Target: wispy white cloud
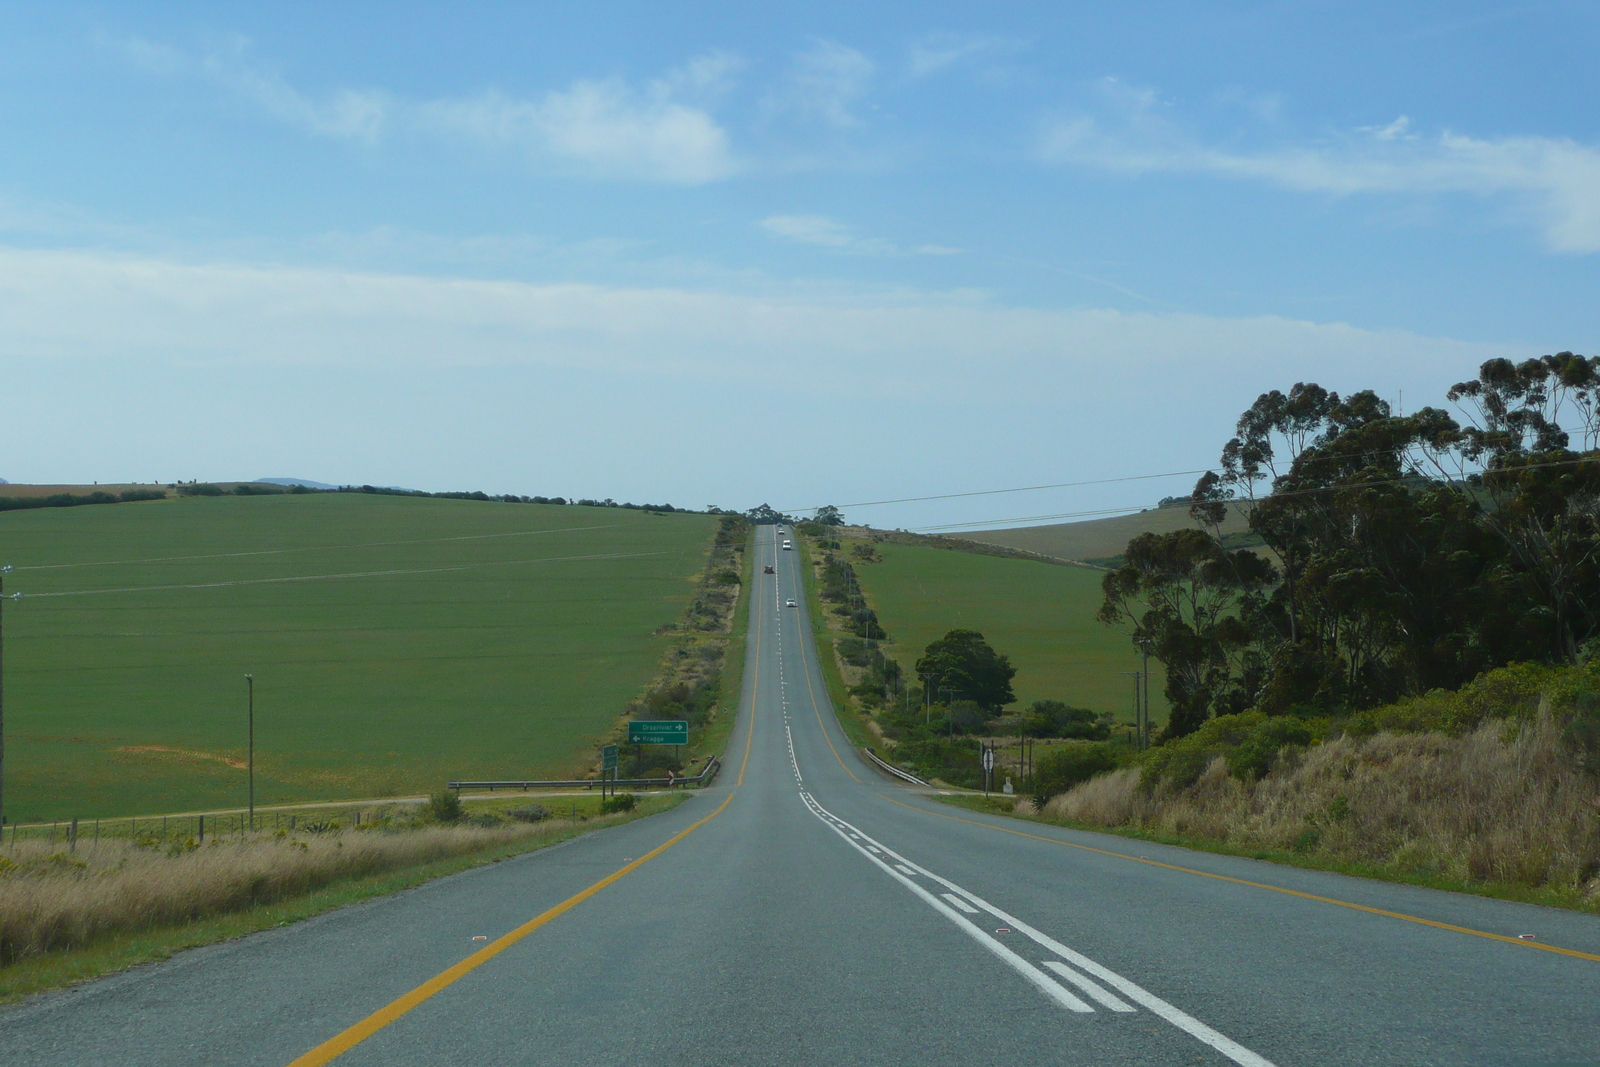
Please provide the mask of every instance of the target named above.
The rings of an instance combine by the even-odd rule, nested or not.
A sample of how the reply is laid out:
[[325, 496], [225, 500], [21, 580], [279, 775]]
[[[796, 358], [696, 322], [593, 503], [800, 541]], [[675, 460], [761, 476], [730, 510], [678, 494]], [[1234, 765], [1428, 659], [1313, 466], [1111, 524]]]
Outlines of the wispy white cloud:
[[493, 91], [471, 99], [437, 100], [412, 107], [407, 117], [416, 129], [469, 138], [491, 146], [524, 150], [536, 161], [555, 162], [602, 176], [697, 184], [727, 178], [738, 169], [726, 131], [704, 110], [679, 103], [661, 91], [637, 91], [617, 79], [578, 82], [565, 91], [553, 91], [536, 100], [520, 100]]
[[1483, 139], [1445, 131], [1427, 137], [1413, 132], [1408, 118], [1311, 143], [1281, 145], [1254, 150], [1210, 145], [1166, 116], [1169, 109], [1153, 90], [1107, 81], [1102, 87], [1110, 118], [1081, 115], [1048, 121], [1038, 144], [1045, 159], [1134, 174], [1149, 172], [1195, 172], [1260, 182], [1299, 191], [1344, 196], [1380, 193], [1507, 195], [1514, 198], [1521, 215], [1542, 231], [1547, 246], [1554, 251], [1584, 253], [1600, 252], [1600, 149], [1565, 138], [1530, 136]]
[[[784, 486], [783, 507], [859, 498], [884, 485], [983, 486], [998, 457], [1024, 457], [1038, 482], [1050, 468], [1093, 461], [1107, 476], [1184, 468], [1214, 453], [1240, 411], [1263, 389], [1303, 380], [1433, 397], [1489, 357], [1523, 358], [1535, 350], [1272, 317], [1228, 317], [1009, 306], [978, 293], [792, 284], [748, 293], [707, 287], [533, 283], [36, 250], [0, 247], [0, 367], [7, 381], [6, 477], [45, 481], [193, 477], [222, 480], [274, 472], [436, 488], [473, 488], [751, 505]], [[856, 439], [835, 429], [868, 423], [920, 447], [885, 453], [859, 481], [844, 485]], [[816, 425], [818, 446], [802, 453], [727, 451], [728, 436], [762, 438], [775, 423]], [[872, 513], [886, 527], [1012, 516], [976, 505]], [[1128, 382], [1140, 382], [1139, 416], [1161, 433], [1127, 435]], [[1061, 511], [1136, 503], [1140, 495], [1076, 496]], [[719, 420], [683, 420], [711, 394], [717, 397]], [[683, 454], [727, 454], [725, 464], [683, 464]]]
[[[509, 282], [251, 264], [199, 264], [81, 251], [47, 251], [0, 247], [0, 360], [92, 358], [150, 364], [331, 366], [365, 368], [543, 365], [643, 371], [657, 375], [750, 373], [792, 387], [791, 358], [799, 353], [887, 391], [904, 388], [906, 371], [954, 399], [979, 391], [1011, 403], [1033, 374], [1066, 381], [1099, 365], [1110, 388], [1131, 364], [1207, 379], [1221, 358], [1252, 383], [1293, 380], [1282, 353], [1295, 352], [1296, 368], [1354, 360], [1380, 374], [1387, 361], [1449, 360], [1453, 372], [1493, 355], [1519, 354], [1511, 348], [1264, 316], [1251, 318], [1007, 307], [979, 293], [906, 290], [742, 293], [675, 288]], [[985, 376], [972, 377], [973, 360], [984, 360]], [[1123, 361], [1112, 373], [1099, 361]]]
[[929, 244], [905, 248], [884, 239], [858, 236], [849, 226], [823, 216], [811, 215], [774, 215], [762, 220], [758, 225], [772, 236], [795, 243], [818, 246], [849, 254], [879, 256], [930, 255], [948, 255], [959, 254], [959, 249]]
[[912, 43], [908, 50], [907, 71], [913, 78], [926, 77], [965, 63], [993, 59], [1020, 51], [1026, 47], [1026, 43], [1010, 38], [995, 36], [946, 33], [934, 33], [923, 36]]
[[821, 40], [808, 50], [796, 56], [783, 88], [768, 101], [776, 110], [786, 110], [841, 128], [859, 127], [863, 123], [854, 110], [877, 70], [876, 65], [860, 51], [837, 42]]
[[224, 88], [279, 121], [316, 135], [372, 145], [394, 136], [442, 136], [524, 153], [536, 166], [600, 177], [697, 184], [726, 178], [740, 169], [727, 134], [707, 106], [731, 85], [741, 61], [726, 53], [708, 53], [637, 88], [618, 78], [584, 80], [528, 100], [492, 91], [473, 97], [410, 101], [380, 90], [340, 88], [320, 95], [302, 91], [281, 75], [252, 60], [249, 42], [240, 38], [202, 55], [192, 56], [171, 46], [135, 39], [113, 43], [137, 69], [165, 76], [196, 75]]

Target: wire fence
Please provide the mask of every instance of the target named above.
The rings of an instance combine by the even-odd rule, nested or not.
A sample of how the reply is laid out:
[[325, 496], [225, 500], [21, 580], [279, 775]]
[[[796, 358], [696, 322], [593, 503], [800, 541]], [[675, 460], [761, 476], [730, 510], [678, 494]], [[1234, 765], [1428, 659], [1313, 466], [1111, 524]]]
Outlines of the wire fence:
[[252, 832], [292, 832], [315, 833], [359, 827], [382, 819], [401, 804], [378, 808], [344, 808], [257, 812], [253, 819], [245, 812], [220, 812], [173, 815], [62, 820], [48, 823], [8, 824], [0, 836], [0, 848], [14, 848], [20, 842], [40, 842], [61, 846], [70, 852], [97, 844], [102, 838], [154, 842], [194, 840], [198, 842], [244, 836]]

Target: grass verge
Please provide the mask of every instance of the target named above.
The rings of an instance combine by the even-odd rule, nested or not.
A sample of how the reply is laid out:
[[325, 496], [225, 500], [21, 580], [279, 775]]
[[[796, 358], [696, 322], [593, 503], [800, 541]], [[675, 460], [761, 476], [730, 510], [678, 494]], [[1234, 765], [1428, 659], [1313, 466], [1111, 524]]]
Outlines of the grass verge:
[[[0, 969], [0, 1003], [13, 1002], [27, 995], [82, 982], [137, 965], [166, 959], [177, 952], [296, 922], [339, 907], [398, 892], [438, 878], [560, 843], [588, 832], [671, 810], [687, 798], [684, 794], [643, 798], [632, 812], [603, 815], [580, 814], [578, 820], [553, 818], [539, 835], [501, 842], [477, 851], [349, 879], [282, 900], [188, 921], [116, 932], [81, 947], [27, 957]], [[513, 803], [528, 803], [524, 798], [468, 803], [467, 813], [476, 816]], [[579, 808], [595, 809], [599, 798], [578, 799]], [[16, 875], [0, 879], [0, 909], [7, 885]]]
[[1578, 887], [1533, 887], [1506, 882], [1482, 882], [1434, 872], [1402, 870], [1324, 856], [1310, 856], [1286, 849], [1262, 849], [1245, 847], [1189, 835], [1162, 833], [1140, 828], [1108, 826], [1086, 821], [1032, 813], [1023, 797], [933, 796], [942, 803], [980, 813], [1003, 816], [1020, 821], [1177, 847], [1214, 854], [1253, 859], [1308, 870], [1316, 870], [1379, 881], [1596, 914], [1600, 912], [1600, 902]]
[[834, 711], [846, 734], [856, 748], [882, 745], [869, 726], [869, 716], [850, 699], [835, 653], [835, 638], [844, 634], [836, 630], [821, 598], [821, 584], [816, 572], [816, 549], [810, 537], [797, 537], [802, 557], [801, 572], [817, 658]]
[[705, 729], [695, 747], [696, 755], [724, 754], [735, 722], [742, 692], [742, 681], [747, 641], [751, 596], [749, 591], [754, 585], [754, 547], [755, 529], [751, 527], [747, 534], [744, 557], [740, 570], [742, 580], [723, 657], [719, 700], [715, 714]]

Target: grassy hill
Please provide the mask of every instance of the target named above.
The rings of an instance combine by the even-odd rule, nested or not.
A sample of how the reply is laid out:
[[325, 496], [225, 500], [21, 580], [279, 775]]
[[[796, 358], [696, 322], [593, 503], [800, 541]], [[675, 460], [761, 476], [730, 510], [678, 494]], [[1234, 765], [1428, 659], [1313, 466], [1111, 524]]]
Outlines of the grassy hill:
[[[978, 630], [1019, 669], [1013, 687], [1021, 707], [1038, 699], [1058, 699], [1132, 721], [1132, 679], [1122, 674], [1141, 666], [1127, 636], [1097, 623], [1094, 615], [1101, 601], [1101, 571], [908, 544], [880, 543], [874, 546], [881, 561], [864, 563], [851, 556], [869, 600], [894, 643], [885, 648], [908, 671], [929, 642], [957, 626]], [[1152, 711], [1158, 722], [1166, 715], [1158, 664], [1152, 661]]]
[[245, 672], [256, 676], [257, 802], [378, 795], [437, 788], [446, 778], [542, 775], [571, 770], [589, 738], [604, 732], [651, 675], [661, 649], [654, 631], [678, 617], [691, 595], [717, 522], [713, 517], [628, 510], [341, 494], [193, 498], [0, 514], [0, 561], [17, 565], [5, 586], [25, 597], [5, 604], [6, 806], [12, 820], [176, 810], [244, 802]]
[[[962, 534], [964, 538], [1066, 559], [1098, 563], [1119, 555], [1133, 537], [1146, 532], [1164, 533], [1195, 525], [1184, 505], [1146, 510], [1133, 514], [1078, 522], [985, 531]], [[1234, 507], [1222, 529], [1225, 541], [1231, 547], [1241, 547], [1256, 540], [1249, 534], [1246, 516], [1240, 508]]]

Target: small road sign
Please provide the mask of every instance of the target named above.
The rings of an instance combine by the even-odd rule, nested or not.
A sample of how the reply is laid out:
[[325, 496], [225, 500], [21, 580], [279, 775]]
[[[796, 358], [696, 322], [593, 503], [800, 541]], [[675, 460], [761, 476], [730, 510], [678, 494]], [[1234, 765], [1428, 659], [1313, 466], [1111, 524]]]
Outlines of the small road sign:
[[995, 754], [992, 748], [985, 746], [982, 751], [982, 767], [985, 772], [992, 772], [995, 762]]
[[637, 744], [665, 744], [684, 745], [688, 743], [688, 722], [684, 720], [636, 720], [628, 723], [628, 743]]
[[602, 747], [602, 770], [615, 770], [617, 766], [618, 754], [618, 746], [614, 744]]

